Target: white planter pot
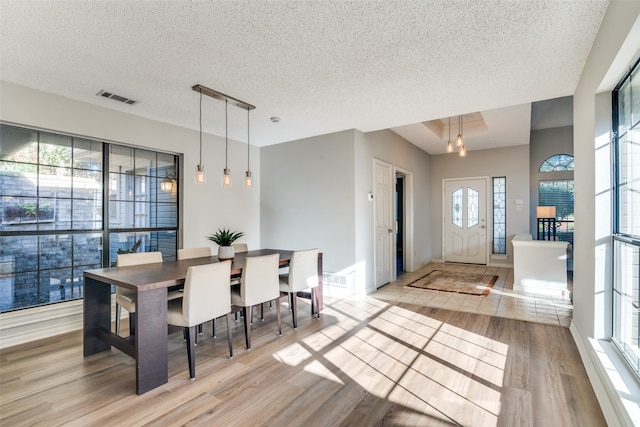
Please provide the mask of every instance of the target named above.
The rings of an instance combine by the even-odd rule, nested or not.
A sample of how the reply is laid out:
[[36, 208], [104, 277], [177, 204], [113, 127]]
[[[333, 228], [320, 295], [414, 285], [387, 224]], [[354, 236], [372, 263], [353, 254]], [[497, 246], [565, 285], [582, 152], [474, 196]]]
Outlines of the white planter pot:
[[218, 252], [218, 259], [221, 260], [226, 260], [233, 259], [235, 255], [233, 246], [220, 246]]

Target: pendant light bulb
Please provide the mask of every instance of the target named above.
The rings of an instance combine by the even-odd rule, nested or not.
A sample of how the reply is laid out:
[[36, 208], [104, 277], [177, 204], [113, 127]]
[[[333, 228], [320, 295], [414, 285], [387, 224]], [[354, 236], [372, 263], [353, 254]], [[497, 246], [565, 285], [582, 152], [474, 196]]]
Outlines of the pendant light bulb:
[[250, 188], [251, 186], [252, 188], [252, 172], [249, 170], [247, 170], [246, 173], [245, 182], [245, 186]]
[[459, 157], [466, 157], [466, 150], [464, 146], [465, 145], [462, 145], [459, 150]]
[[459, 128], [459, 132], [457, 136], [456, 146], [459, 147], [463, 146], [462, 127], [462, 116], [459, 116], [459, 124], [458, 122]]

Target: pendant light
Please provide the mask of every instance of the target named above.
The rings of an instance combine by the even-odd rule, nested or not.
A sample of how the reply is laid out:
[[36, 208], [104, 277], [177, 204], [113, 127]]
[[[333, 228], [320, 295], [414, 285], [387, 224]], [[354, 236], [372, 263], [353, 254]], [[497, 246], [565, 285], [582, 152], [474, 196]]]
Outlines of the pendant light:
[[449, 136], [447, 144], [447, 153], [449, 153], [453, 152], [453, 144], [451, 138], [451, 125], [450, 116], [448, 119], [448, 130]]
[[245, 186], [249, 188], [252, 187], [252, 173], [250, 169], [250, 127], [249, 120], [250, 110], [247, 110], [247, 170], [245, 174], [246, 175], [245, 180]]
[[231, 181], [230, 171], [228, 168], [228, 100], [225, 100], [225, 168], [223, 172], [222, 183], [223, 186], [228, 187], [232, 185], [232, 179]]
[[457, 139], [456, 146], [459, 147], [463, 145], [462, 132], [462, 117], [463, 116], [459, 115], [458, 124], [459, 132], [457, 136]]
[[462, 128], [463, 124], [463, 120], [462, 115], [458, 117], [460, 117], [459, 130], [458, 141], [457, 145], [459, 146], [459, 157], [465, 157], [466, 155], [466, 149], [465, 149], [462, 137], [463, 132]]
[[196, 184], [203, 184], [206, 182], [206, 178], [204, 169], [204, 165], [202, 163], [202, 90], [199, 91], [200, 95], [199, 120], [199, 163], [196, 168], [196, 176], [195, 180]]

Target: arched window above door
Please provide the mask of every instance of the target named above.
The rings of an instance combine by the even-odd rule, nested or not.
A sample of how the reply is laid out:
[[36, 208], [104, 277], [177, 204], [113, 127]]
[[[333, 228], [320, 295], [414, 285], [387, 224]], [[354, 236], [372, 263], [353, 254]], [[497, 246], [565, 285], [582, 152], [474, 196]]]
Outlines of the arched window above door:
[[570, 171], [574, 170], [574, 158], [572, 155], [564, 154], [559, 154], [548, 157], [545, 161], [543, 161], [539, 169], [539, 173], [549, 172], [566, 171]]

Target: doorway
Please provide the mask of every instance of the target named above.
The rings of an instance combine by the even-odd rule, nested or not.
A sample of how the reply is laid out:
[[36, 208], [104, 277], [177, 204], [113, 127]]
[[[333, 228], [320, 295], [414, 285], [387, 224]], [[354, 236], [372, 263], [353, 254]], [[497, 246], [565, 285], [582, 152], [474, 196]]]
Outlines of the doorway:
[[404, 271], [404, 231], [405, 227], [404, 224], [404, 208], [405, 202], [404, 198], [405, 190], [404, 188], [405, 176], [402, 172], [396, 172], [395, 210], [396, 232], [396, 276], [401, 275]]
[[374, 159], [373, 189], [374, 217], [374, 286], [378, 288], [396, 279], [399, 274], [413, 271], [414, 257], [413, 230], [413, 173], [378, 159]]

